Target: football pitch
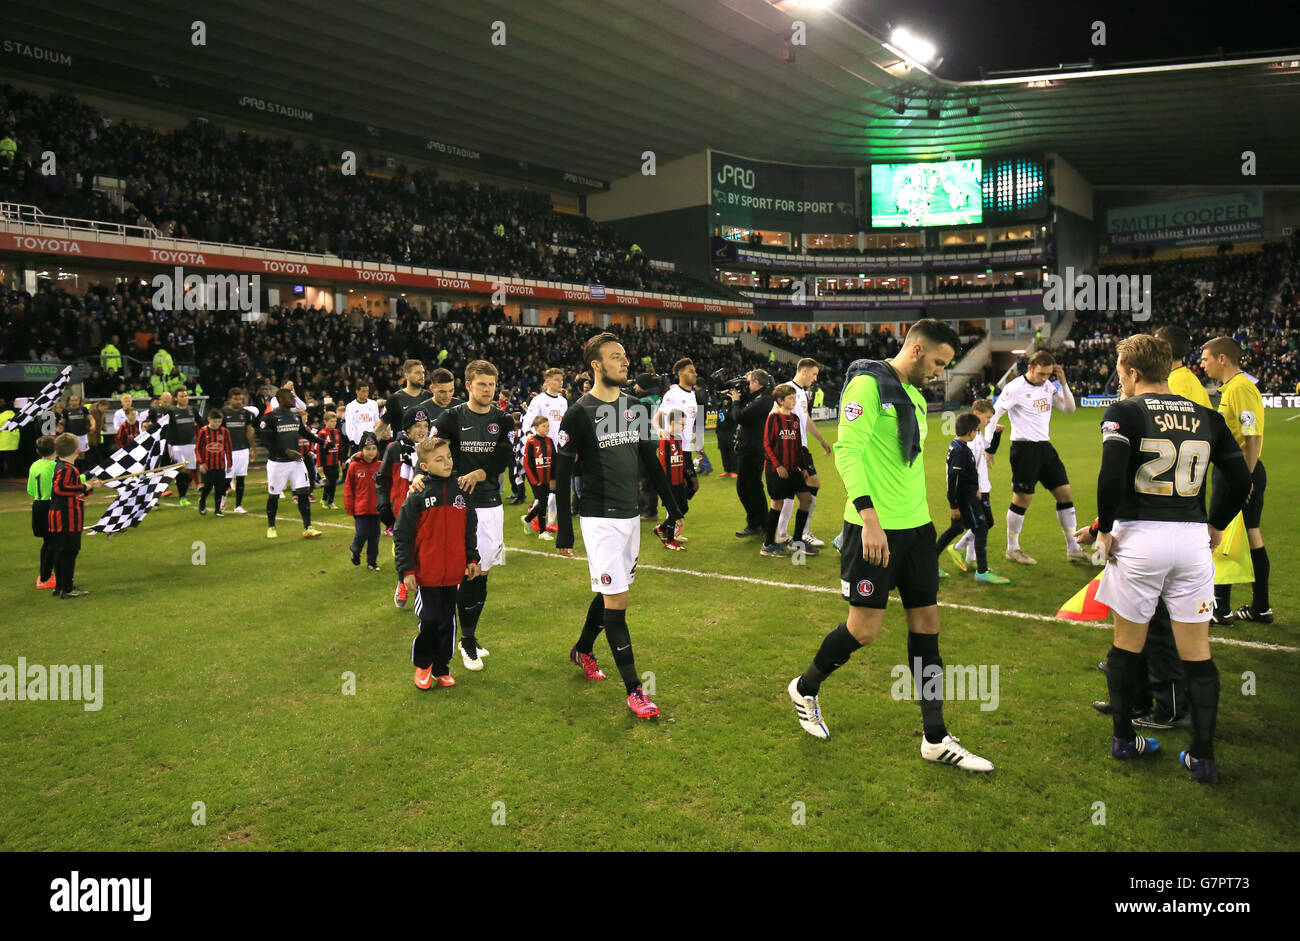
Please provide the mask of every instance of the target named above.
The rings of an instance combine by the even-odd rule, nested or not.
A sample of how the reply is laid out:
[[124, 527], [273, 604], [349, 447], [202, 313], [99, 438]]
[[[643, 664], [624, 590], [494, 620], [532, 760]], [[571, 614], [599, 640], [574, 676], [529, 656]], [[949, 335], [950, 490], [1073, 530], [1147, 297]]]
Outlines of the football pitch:
[[[1300, 450], [1290, 411], [1271, 409], [1264, 455], [1270, 478], [1263, 525], [1271, 556], [1274, 624], [1212, 628], [1213, 652], [1222, 676], [1217, 786], [1198, 786], [1175, 760], [1189, 733], [1157, 731], [1162, 753], [1138, 764], [1109, 758], [1110, 722], [1089, 705], [1107, 694], [1098, 665], [1110, 643], [1107, 630], [1049, 617], [1098, 570], [1069, 565], [1049, 493], [1037, 492], [1021, 542], [1040, 564], [1022, 568], [1002, 559], [1010, 485], [1005, 446], [993, 469], [991, 564], [1011, 585], [980, 585], [953, 569], [940, 588], [943, 657], [984, 681], [945, 708], [949, 730], [997, 770], [980, 776], [921, 760], [918, 704], [895, 699], [907, 653], [903, 612], [894, 599], [878, 643], [857, 653], [821, 690], [829, 741], [803, 733], [784, 689], [846, 612], [832, 541], [845, 499], [832, 459], [813, 449], [824, 482], [813, 525], [828, 547], [804, 566], [758, 556], [758, 541], [733, 538], [743, 521], [732, 480], [705, 476], [688, 518], [686, 552], [666, 552], [645, 526], [629, 621], [637, 662], [663, 714], [650, 722], [630, 715], [604, 638], [594, 651], [611, 680], [589, 683], [567, 659], [590, 599], [586, 562], [562, 559], [519, 525], [521, 509], [506, 506], [507, 565], [492, 572], [478, 639], [492, 652], [480, 674], [452, 663], [458, 686], [422, 692], [411, 683], [412, 612], [394, 608], [390, 539], [381, 540], [381, 574], [349, 564], [350, 518], [312, 505], [323, 539], [301, 541], [296, 509], [282, 500], [278, 541], [265, 539], [265, 475], [258, 466], [249, 477], [248, 516], [201, 517], [169, 498], [138, 528], [111, 540], [86, 536], [76, 570], [88, 598], [61, 602], [34, 588], [37, 552], [24, 493], [0, 494], [4, 623], [0, 665], [103, 665], [100, 709], [69, 701], [0, 701], [0, 850], [1292, 850], [1300, 848], [1297, 742], [1300, 738], [1299, 553], [1294, 539]], [[1053, 417], [1054, 440], [1073, 479], [1080, 524], [1094, 516], [1100, 409]], [[925, 451], [932, 517], [942, 531], [945, 436], [936, 416]], [[86, 512], [89, 523], [109, 501], [97, 492]]]

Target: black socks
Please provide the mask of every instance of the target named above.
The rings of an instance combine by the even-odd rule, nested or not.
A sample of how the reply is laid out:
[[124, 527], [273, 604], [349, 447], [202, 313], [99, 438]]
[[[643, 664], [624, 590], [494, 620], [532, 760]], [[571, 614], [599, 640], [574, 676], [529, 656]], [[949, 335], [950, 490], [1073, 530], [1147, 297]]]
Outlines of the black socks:
[[275, 527], [278, 510], [279, 495], [269, 495], [267, 500], [266, 511], [268, 522], [268, 526], [273, 528]]
[[595, 594], [590, 604], [584, 625], [579, 639], [575, 646], [577, 652], [585, 654], [591, 654], [596, 640], [603, 628], [604, 604], [604, 596], [600, 594]]
[[311, 514], [309, 493], [302, 493], [297, 495], [296, 499], [304, 529], [310, 528], [311, 524]]
[[795, 515], [795, 525], [792, 540], [802, 540], [804, 537], [804, 532], [809, 514], [807, 510], [798, 509]]
[[602, 618], [603, 627], [612, 652], [613, 658], [629, 694], [641, 685], [640, 679], [635, 667], [629, 631], [626, 621], [626, 611], [604, 608]]
[[1190, 661], [1184, 663], [1188, 679], [1188, 694], [1191, 706], [1192, 735], [1191, 756], [1200, 759], [1213, 759], [1213, 740], [1217, 723], [1217, 714], [1220, 685], [1219, 673], [1213, 659], [1202, 661]]
[[1250, 554], [1254, 571], [1254, 580], [1252, 588], [1252, 608], [1255, 613], [1263, 613], [1270, 609], [1268, 593], [1268, 587], [1270, 564], [1266, 547], [1262, 546], [1256, 549], [1251, 549]]
[[1112, 712], [1113, 736], [1130, 743], [1137, 737], [1132, 722], [1132, 709], [1139, 696], [1139, 687], [1142, 682], [1142, 655], [1112, 646], [1107, 654], [1107, 683]]
[[236, 508], [242, 506], [242, 502], [244, 495], [245, 478], [240, 476], [235, 478], [235, 486]]
[[764, 542], [765, 545], [771, 545], [775, 543], [775, 538], [780, 510], [768, 508], [765, 525]]
[[987, 552], [987, 543], [988, 529], [981, 528], [976, 530], [972, 531], [977, 564], [977, 572], [983, 573], [988, 571]]
[[810, 666], [800, 678], [797, 687], [801, 695], [810, 696], [818, 695], [821, 683], [833, 672], [848, 661], [853, 652], [863, 646], [849, 631], [846, 622], [842, 622], [826, 635]]
[[[913, 673], [913, 681], [919, 691], [918, 697], [922, 715], [924, 733], [926, 741], [931, 744], [940, 744], [948, 734], [943, 718], [943, 661], [939, 655], [938, 634], [922, 634], [909, 631], [907, 643], [909, 666]], [[932, 678], [937, 673], [938, 679], [936, 683]], [[918, 660], [920, 668], [918, 677]]]
[[462, 632], [461, 643], [465, 651], [477, 657], [476, 629], [486, 600], [488, 575], [484, 574], [474, 578], [463, 581], [457, 594], [457, 609]]

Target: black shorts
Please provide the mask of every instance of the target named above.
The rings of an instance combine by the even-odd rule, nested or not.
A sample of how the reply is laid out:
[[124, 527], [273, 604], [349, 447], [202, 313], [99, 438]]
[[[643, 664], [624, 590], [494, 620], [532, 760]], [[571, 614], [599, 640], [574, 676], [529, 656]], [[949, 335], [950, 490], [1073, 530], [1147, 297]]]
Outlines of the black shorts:
[[1054, 447], [1049, 441], [1012, 441], [1010, 448], [1010, 459], [1013, 493], [1033, 494], [1038, 483], [1050, 491], [1069, 483], [1067, 472]]
[[[1267, 480], [1264, 464], [1262, 460], [1257, 462], [1251, 477], [1253, 488], [1250, 496], [1243, 509], [1244, 524], [1247, 529], [1260, 528]], [[1215, 467], [1211, 486], [1216, 490], [1223, 488], [1225, 493], [1228, 486], [1225, 475]]]
[[933, 523], [905, 530], [886, 530], [890, 554], [889, 566], [868, 564], [862, 557], [861, 525], [846, 522], [842, 532], [841, 559], [841, 590], [843, 598], [854, 606], [885, 609], [890, 589], [898, 588], [904, 609], [931, 606], [937, 604], [938, 576], [937, 538]]
[[812, 492], [801, 472], [797, 470], [790, 471], [788, 477], [782, 479], [774, 470], [768, 469], [764, 472], [767, 489], [770, 499], [775, 500], [794, 499], [799, 492]]
[[48, 513], [50, 505], [50, 500], [34, 500], [32, 506], [32, 528], [33, 536], [37, 538], [44, 538], [49, 535], [48, 526]]

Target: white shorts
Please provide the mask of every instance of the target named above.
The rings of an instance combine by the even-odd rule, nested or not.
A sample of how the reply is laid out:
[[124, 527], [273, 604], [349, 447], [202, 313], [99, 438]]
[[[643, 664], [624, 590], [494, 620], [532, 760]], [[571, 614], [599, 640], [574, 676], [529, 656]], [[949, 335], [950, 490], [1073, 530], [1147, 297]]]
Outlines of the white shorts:
[[491, 568], [505, 564], [503, 532], [504, 522], [504, 506], [482, 508], [475, 508], [477, 520], [477, 546], [480, 557], [480, 565], [484, 573], [488, 572]]
[[246, 476], [248, 472], [250, 450], [246, 448], [232, 451], [232, 462], [229, 477], [235, 477]]
[[267, 461], [266, 466], [268, 485], [268, 493], [279, 497], [286, 488], [291, 491], [308, 488], [307, 472], [303, 460], [282, 462]]
[[78, 444], [78, 448], [80, 452], [84, 452], [88, 451], [88, 435], [78, 435], [76, 437]]
[[1137, 623], [1149, 622], [1162, 596], [1171, 620], [1190, 623], [1208, 622], [1214, 608], [1214, 568], [1207, 525], [1203, 523], [1133, 520], [1114, 523], [1114, 560], [1108, 563], [1095, 598], [1110, 607], [1122, 618]]
[[588, 561], [592, 591], [605, 595], [618, 594], [629, 590], [634, 580], [639, 553], [642, 521], [637, 517], [623, 519], [579, 516], [579, 524]]
[[194, 443], [187, 445], [174, 445], [170, 446], [173, 463], [185, 461], [185, 469], [193, 469], [197, 468]]

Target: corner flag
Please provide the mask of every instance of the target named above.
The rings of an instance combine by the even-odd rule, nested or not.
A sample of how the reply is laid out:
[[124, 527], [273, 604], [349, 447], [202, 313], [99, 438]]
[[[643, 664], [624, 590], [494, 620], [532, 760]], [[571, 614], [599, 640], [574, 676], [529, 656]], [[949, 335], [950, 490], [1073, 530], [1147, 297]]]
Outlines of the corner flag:
[[1105, 570], [1101, 574], [1093, 579], [1073, 596], [1058, 610], [1056, 617], [1076, 621], [1092, 621], [1103, 620], [1109, 616], [1110, 610], [1108, 606], [1097, 601], [1095, 597]]
[[1215, 574], [1214, 581], [1215, 585], [1253, 583], [1254, 575], [1243, 514], [1239, 513], [1225, 530], [1219, 544], [1213, 552]]

